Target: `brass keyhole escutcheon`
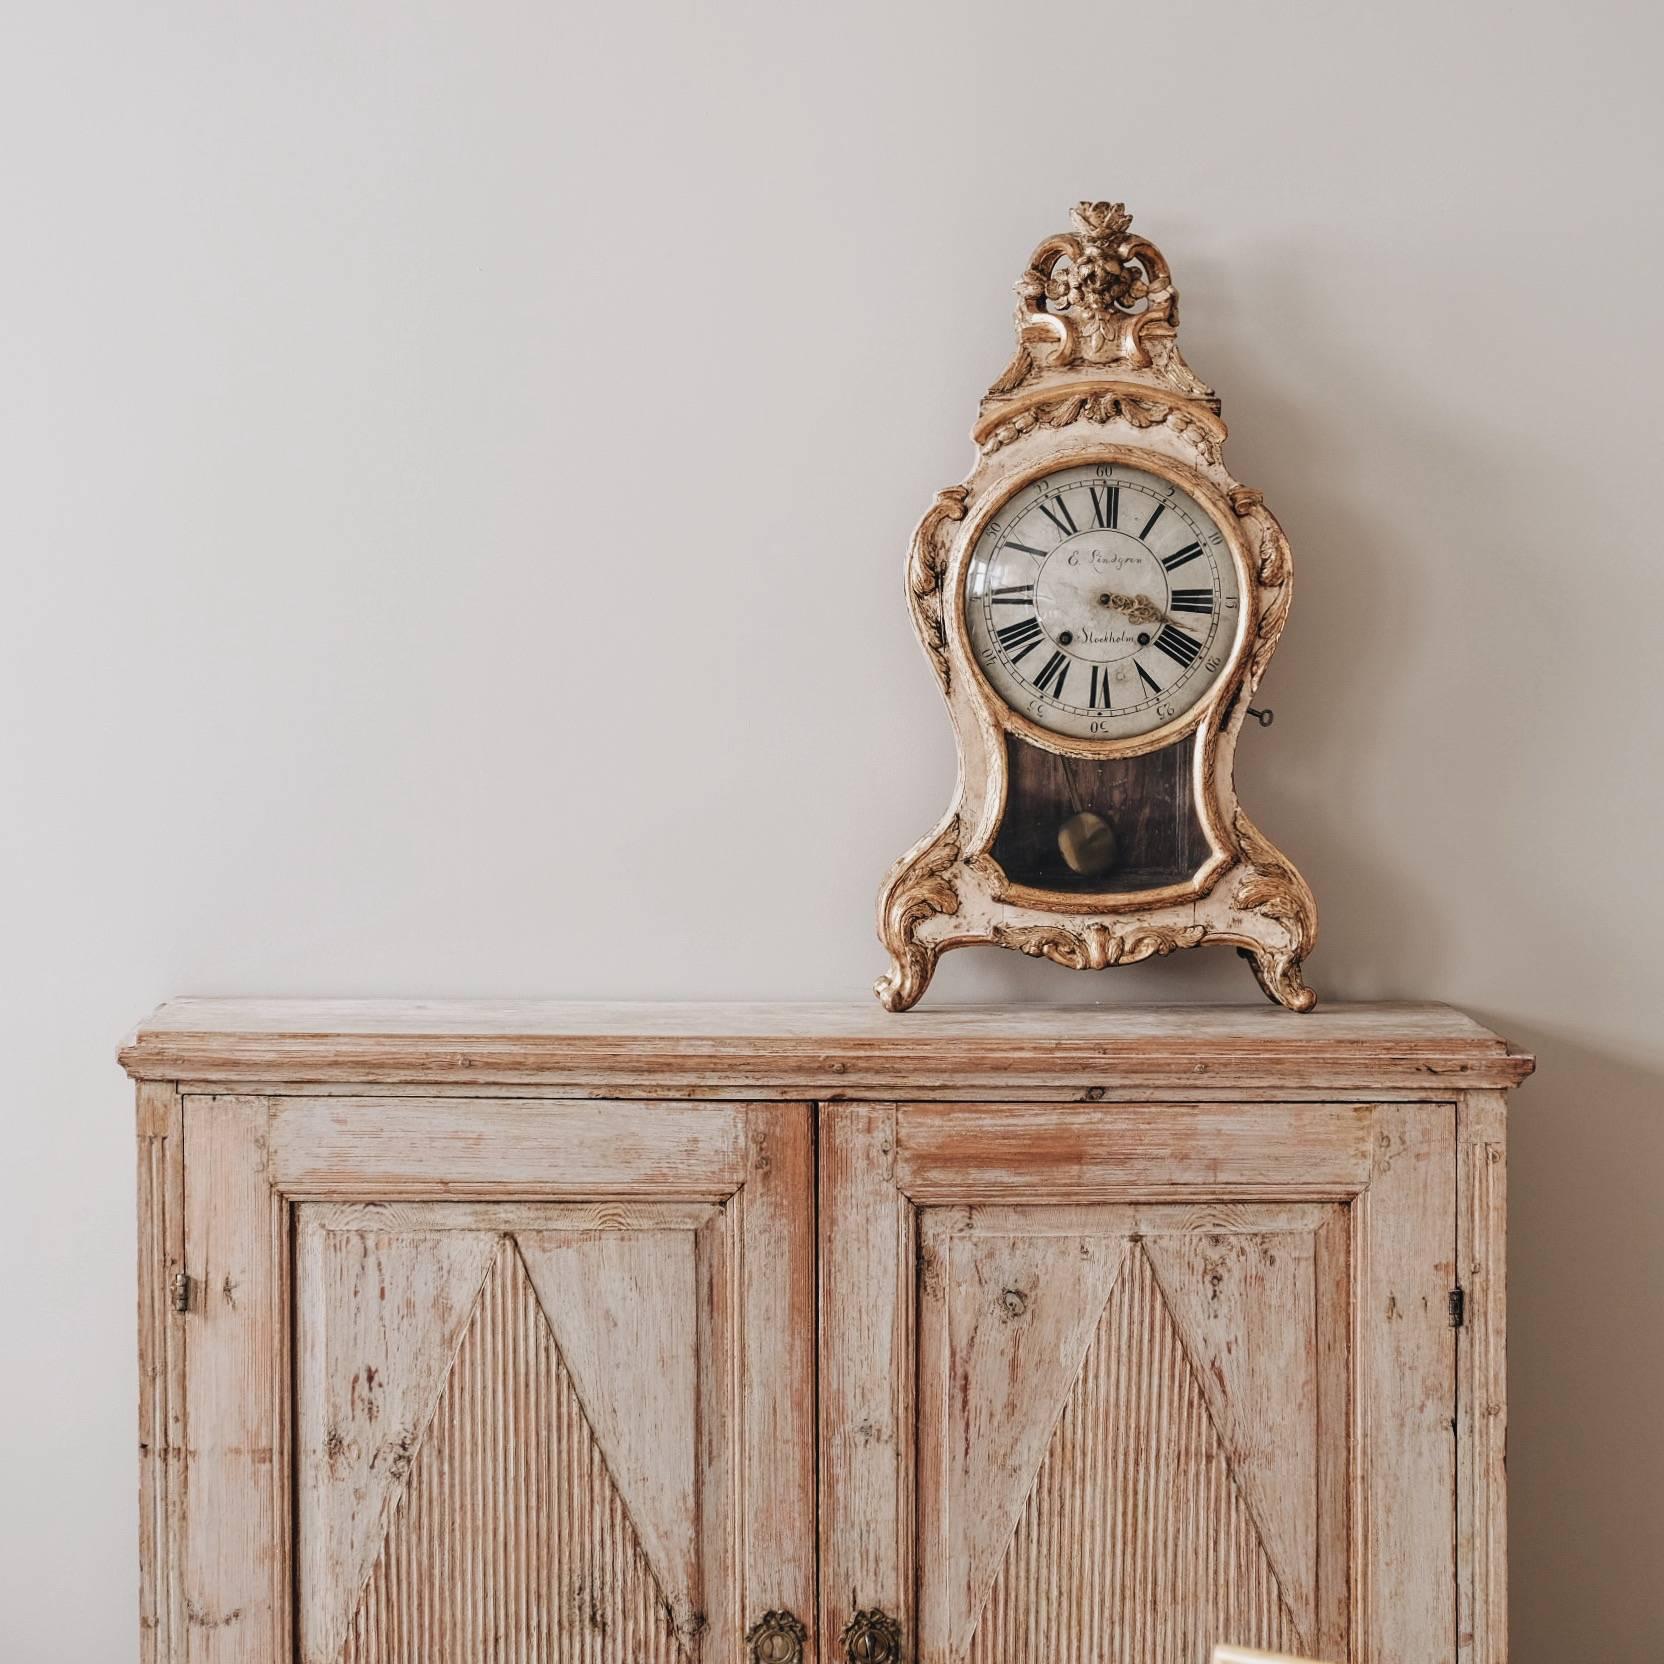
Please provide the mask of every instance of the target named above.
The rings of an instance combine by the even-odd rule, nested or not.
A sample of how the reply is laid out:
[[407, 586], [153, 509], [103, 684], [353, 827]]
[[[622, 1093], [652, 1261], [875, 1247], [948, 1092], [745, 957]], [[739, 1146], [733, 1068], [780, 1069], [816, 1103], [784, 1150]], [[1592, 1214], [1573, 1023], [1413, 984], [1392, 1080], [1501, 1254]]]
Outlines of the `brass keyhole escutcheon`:
[[899, 1623], [879, 1608], [857, 1611], [844, 1630], [841, 1640], [848, 1664], [899, 1664], [901, 1657], [901, 1632]]
[[747, 1632], [746, 1639], [754, 1664], [800, 1664], [807, 1636], [805, 1628], [792, 1612], [784, 1610], [772, 1610], [765, 1613]]

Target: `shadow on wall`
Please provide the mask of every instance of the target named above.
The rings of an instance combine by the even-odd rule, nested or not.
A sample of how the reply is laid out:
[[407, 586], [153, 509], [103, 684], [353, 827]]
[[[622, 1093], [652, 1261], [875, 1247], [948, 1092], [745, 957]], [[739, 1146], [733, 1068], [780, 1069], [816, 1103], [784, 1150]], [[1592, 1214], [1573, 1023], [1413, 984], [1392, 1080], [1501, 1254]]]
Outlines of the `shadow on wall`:
[[[1664, 1594], [1659, 1593], [1659, 1568], [1664, 1565], [1664, 1438], [1659, 1431], [1657, 1348], [1664, 1287], [1664, 1215], [1657, 1192], [1664, 1165], [1664, 1075], [1591, 1049], [1567, 1030], [1522, 1028], [1504, 1015], [1477, 1013], [1539, 1055], [1538, 1073], [1511, 1101], [1509, 1272], [1511, 1616], [1515, 1658], [1526, 1664], [1563, 1657], [1616, 1660], [1664, 1657]], [[1637, 1591], [1644, 1591], [1649, 1628], [1638, 1636]]]

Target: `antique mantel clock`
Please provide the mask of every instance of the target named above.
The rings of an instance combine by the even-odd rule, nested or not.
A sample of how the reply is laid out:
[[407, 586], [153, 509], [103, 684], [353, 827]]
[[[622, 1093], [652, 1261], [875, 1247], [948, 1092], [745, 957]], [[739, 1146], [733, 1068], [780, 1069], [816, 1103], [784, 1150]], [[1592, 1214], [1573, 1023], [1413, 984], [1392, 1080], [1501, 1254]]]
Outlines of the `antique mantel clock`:
[[1258, 492], [1237, 483], [1220, 460], [1226, 432], [1216, 399], [1178, 352], [1178, 298], [1165, 260], [1117, 203], [1078, 204], [1071, 231], [1041, 243], [1018, 284], [1017, 353], [986, 396], [973, 435], [980, 455], [965, 482], [940, 492], [914, 535], [906, 574], [915, 626], [944, 692], [959, 745], [957, 797], [940, 825], [896, 864], [879, 895], [879, 929], [893, 966], [875, 987], [886, 1008], [905, 1011], [923, 995], [942, 951], [975, 943], [1005, 946], [1076, 968], [1101, 968], [1215, 942], [1238, 947], [1270, 998], [1300, 1012], [1315, 1004], [1300, 972], [1317, 934], [1315, 902], [1303, 878], [1238, 806], [1232, 777], [1236, 739], [1289, 610], [1291, 569], [1287, 540]]

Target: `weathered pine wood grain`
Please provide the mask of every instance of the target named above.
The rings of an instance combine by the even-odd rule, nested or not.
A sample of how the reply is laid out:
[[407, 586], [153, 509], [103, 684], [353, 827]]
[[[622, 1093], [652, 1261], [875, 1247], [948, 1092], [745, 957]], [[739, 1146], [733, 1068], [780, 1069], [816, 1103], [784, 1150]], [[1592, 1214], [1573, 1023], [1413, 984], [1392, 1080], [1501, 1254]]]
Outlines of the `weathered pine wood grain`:
[[1315, 1234], [1315, 1434], [1318, 1519], [1314, 1648], [1321, 1657], [1340, 1660], [1349, 1657], [1352, 1609], [1353, 1484], [1352, 1417], [1354, 1375], [1351, 1246], [1354, 1222], [1350, 1208], [1332, 1210]]
[[270, 1144], [273, 1179], [289, 1195], [354, 1198], [495, 1195], [585, 1198], [602, 1192], [694, 1197], [726, 1195], [738, 1188], [745, 1174], [744, 1126], [741, 1111], [720, 1106], [655, 1104], [424, 1100], [416, 1097], [363, 1104], [352, 1099], [295, 1097], [273, 1099]]
[[747, 1173], [738, 1198], [742, 1336], [737, 1352], [743, 1395], [739, 1460], [747, 1489], [741, 1557], [742, 1623], [747, 1629], [769, 1610], [793, 1611], [811, 1631], [803, 1655], [811, 1664], [819, 1655], [812, 1628], [816, 1602], [815, 1225], [813, 1132], [808, 1105], [752, 1105], [747, 1111]]
[[783, 1092], [818, 1099], [866, 1094], [907, 1099], [954, 1084], [971, 1097], [1021, 1087], [1085, 1095], [1148, 1086], [1167, 1092], [1218, 1082], [1242, 1089], [1448, 1095], [1456, 1086], [1507, 1087], [1531, 1069], [1504, 1041], [1447, 1006], [1340, 1004], [1303, 1015], [1266, 1007], [970, 1008], [923, 1011], [898, 1018], [864, 1005], [600, 1004], [578, 1002], [205, 1000], [170, 1001], [136, 1030], [120, 1052], [135, 1077], [197, 1083], [444, 1084], [478, 1087], [527, 1081], [629, 1095], [657, 1085], [683, 1097], [715, 1089], [736, 1097]]
[[892, 1105], [835, 1105], [821, 1113], [819, 1154], [820, 1258], [819, 1320], [821, 1656], [842, 1660], [837, 1640], [857, 1611], [880, 1609], [900, 1623], [908, 1658], [913, 1657], [914, 1521], [915, 1235], [913, 1206], [894, 1184], [896, 1114]]
[[1348, 1195], [1363, 1187], [1370, 1169], [1371, 1105], [1239, 1104], [1071, 1106], [910, 1104], [899, 1122], [898, 1182], [919, 1201], [946, 1201], [972, 1192], [980, 1200], [1032, 1195], [1037, 1190], [1058, 1201], [1079, 1197], [1153, 1200], [1205, 1191], [1210, 1199], [1272, 1188], [1282, 1195]]
[[265, 1664], [292, 1656], [291, 1627], [288, 1280], [287, 1211], [267, 1176], [267, 1102], [259, 1097], [186, 1098], [184, 1103], [186, 1250], [191, 1303], [184, 1340], [186, 1417], [185, 1514], [181, 1569], [185, 1632], [174, 1640], [175, 1656], [195, 1664]]
[[1362, 1664], [1392, 1664], [1399, 1659], [1453, 1659], [1456, 1629], [1455, 1450], [1454, 1434], [1456, 1339], [1447, 1304], [1455, 1281], [1455, 1108], [1451, 1105], [1383, 1105], [1378, 1112], [1374, 1172], [1353, 1210], [1354, 1463], [1353, 1634]]
[[185, 1451], [183, 1349], [173, 1294], [185, 1267], [182, 1127], [179, 1094], [169, 1083], [143, 1082], [138, 1087], [137, 1122], [138, 1227], [140, 1655], [142, 1664], [154, 1664], [175, 1657], [175, 1639], [183, 1630], [183, 1593], [178, 1576], [183, 1496], [181, 1474]]
[[1506, 1474], [1507, 1436], [1506, 1349], [1506, 1134], [1504, 1097], [1499, 1091], [1467, 1094], [1458, 1105], [1458, 1263], [1466, 1300], [1465, 1322], [1458, 1334], [1457, 1439], [1459, 1564], [1468, 1571], [1459, 1585], [1459, 1657], [1462, 1662], [1504, 1660], [1508, 1656]]

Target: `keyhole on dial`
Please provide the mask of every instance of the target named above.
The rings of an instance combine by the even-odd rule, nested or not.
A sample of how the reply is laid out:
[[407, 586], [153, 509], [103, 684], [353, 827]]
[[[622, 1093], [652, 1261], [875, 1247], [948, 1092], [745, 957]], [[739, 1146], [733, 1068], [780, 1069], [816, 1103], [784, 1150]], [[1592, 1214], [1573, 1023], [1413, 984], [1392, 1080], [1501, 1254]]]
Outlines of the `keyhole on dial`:
[[1061, 632], [1057, 639], [1060, 646], [1067, 646], [1071, 644], [1074, 638], [1071, 632], [1066, 630]]

